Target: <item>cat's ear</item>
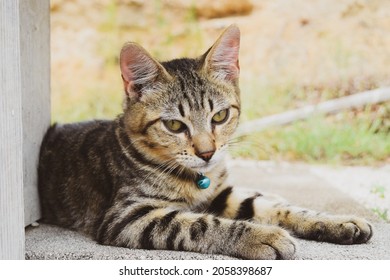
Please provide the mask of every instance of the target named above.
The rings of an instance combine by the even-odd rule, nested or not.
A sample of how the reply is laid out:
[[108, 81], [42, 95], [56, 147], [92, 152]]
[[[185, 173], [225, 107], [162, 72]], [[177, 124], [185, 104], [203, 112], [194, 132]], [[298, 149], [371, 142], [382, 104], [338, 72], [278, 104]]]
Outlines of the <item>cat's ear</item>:
[[205, 55], [203, 65], [203, 69], [210, 75], [215, 78], [233, 82], [237, 80], [239, 76], [239, 56], [240, 36], [240, 32], [239, 28], [235, 25], [231, 25], [226, 29], [214, 44], [208, 51]]
[[122, 49], [120, 55], [120, 66], [125, 92], [130, 97], [137, 97], [139, 98], [144, 94], [157, 88], [162, 81], [169, 79], [170, 76], [165, 69], [159, 62], [152, 58], [150, 54], [146, 50], [136, 43], [127, 43]]

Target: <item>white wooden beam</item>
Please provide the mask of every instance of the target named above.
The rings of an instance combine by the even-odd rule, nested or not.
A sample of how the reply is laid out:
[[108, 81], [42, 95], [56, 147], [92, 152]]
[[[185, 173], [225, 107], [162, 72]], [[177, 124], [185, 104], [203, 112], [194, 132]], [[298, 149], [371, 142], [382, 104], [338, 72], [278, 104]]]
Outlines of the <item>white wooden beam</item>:
[[22, 122], [22, 90], [20, 64], [21, 66], [19, 25], [20, 21], [19, 6], [19, 1], [7, 0], [0, 1], [0, 24], [1, 28], [0, 35], [0, 81], [1, 95], [0, 102], [1, 106], [0, 111], [0, 208], [0, 259], [20, 259], [24, 257], [24, 230], [23, 185]]
[[[40, 143], [44, 129], [48, 126], [50, 119], [49, 80], [49, 0], [0, 0], [0, 145], [0, 259], [24, 259], [24, 225], [40, 217], [35, 207], [39, 208], [37, 199], [36, 170]], [[24, 209], [29, 220], [25, 221]], [[28, 202], [32, 196], [33, 205]], [[22, 196], [26, 185], [26, 194]], [[24, 197], [27, 202], [24, 208]]]

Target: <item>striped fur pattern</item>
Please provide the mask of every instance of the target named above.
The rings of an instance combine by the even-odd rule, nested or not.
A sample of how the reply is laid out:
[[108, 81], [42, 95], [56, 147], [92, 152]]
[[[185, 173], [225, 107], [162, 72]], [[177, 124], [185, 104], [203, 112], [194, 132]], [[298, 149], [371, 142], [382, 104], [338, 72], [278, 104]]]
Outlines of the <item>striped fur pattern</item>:
[[[228, 172], [223, 161], [232, 136], [237, 126], [240, 113], [240, 95], [238, 85], [239, 66], [238, 61], [239, 29], [231, 25], [205, 54], [196, 59], [178, 59], [161, 63], [152, 58], [142, 47], [133, 43], [126, 44], [121, 53], [120, 62], [125, 94], [124, 112], [112, 121], [93, 121], [72, 124], [54, 125], [49, 129], [42, 144], [39, 167], [39, 188], [44, 221], [80, 231], [91, 236], [101, 244], [134, 248], [180, 250], [214, 254], [223, 254], [246, 259], [292, 259], [296, 251], [296, 244], [291, 234], [303, 238], [345, 244], [368, 242], [372, 234], [372, 228], [364, 219], [348, 216], [332, 216], [292, 206], [285, 202], [259, 193], [244, 195], [227, 183]], [[201, 172], [212, 180], [208, 189], [198, 189], [196, 182]]]

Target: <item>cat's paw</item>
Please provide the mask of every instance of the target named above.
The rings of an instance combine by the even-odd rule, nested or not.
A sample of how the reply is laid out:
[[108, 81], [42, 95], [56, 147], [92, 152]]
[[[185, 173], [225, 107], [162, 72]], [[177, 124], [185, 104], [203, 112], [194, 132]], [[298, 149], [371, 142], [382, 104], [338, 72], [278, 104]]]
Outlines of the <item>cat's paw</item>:
[[293, 259], [296, 251], [297, 246], [295, 241], [288, 232], [278, 227], [270, 226], [256, 226], [250, 230], [246, 236], [240, 241], [242, 245], [239, 249], [239, 254], [243, 257], [247, 259], [265, 259], [269, 260], [282, 259]]
[[341, 229], [343, 238], [341, 240], [343, 245], [344, 244], [354, 244], [365, 243], [371, 238], [373, 234], [373, 230], [371, 225], [365, 220], [360, 218], [351, 217], [345, 221], [341, 222], [339, 226]]
[[314, 232], [317, 238], [316, 239], [320, 241], [325, 241], [339, 244], [343, 244], [347, 245], [365, 243], [371, 238], [373, 234], [373, 230], [371, 225], [364, 219], [355, 217], [343, 216], [336, 216], [325, 221], [319, 221], [314, 224]]

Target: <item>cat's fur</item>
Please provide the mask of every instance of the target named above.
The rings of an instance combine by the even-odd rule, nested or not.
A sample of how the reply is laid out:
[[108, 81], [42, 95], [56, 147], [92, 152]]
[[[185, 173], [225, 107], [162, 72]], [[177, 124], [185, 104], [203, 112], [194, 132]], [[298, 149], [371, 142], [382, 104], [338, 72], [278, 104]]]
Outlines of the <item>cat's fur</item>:
[[[333, 216], [300, 208], [258, 193], [245, 196], [226, 182], [228, 172], [225, 166], [224, 157], [230, 139], [237, 126], [240, 113], [240, 103], [238, 81], [239, 71], [238, 56], [240, 32], [236, 26], [230, 26], [205, 54], [196, 59], [180, 59], [159, 63], [137, 44], [131, 43], [125, 45], [121, 52], [120, 63], [125, 91], [124, 112], [112, 121], [96, 121], [52, 126], [48, 131], [42, 144], [39, 167], [39, 187], [44, 221], [84, 232], [102, 244], [133, 248], [181, 250], [213, 254], [222, 254], [249, 259], [292, 259], [296, 251], [296, 243], [289, 233], [302, 238], [345, 244], [365, 243], [372, 237], [372, 228], [365, 220], [350, 216]], [[196, 183], [201, 172], [211, 179], [211, 186], [201, 190]], [[175, 133], [167, 125], [168, 120], [178, 120], [185, 124], [184, 130]], [[219, 123], [212, 120], [213, 116], [222, 110], [228, 110], [226, 121]]]

